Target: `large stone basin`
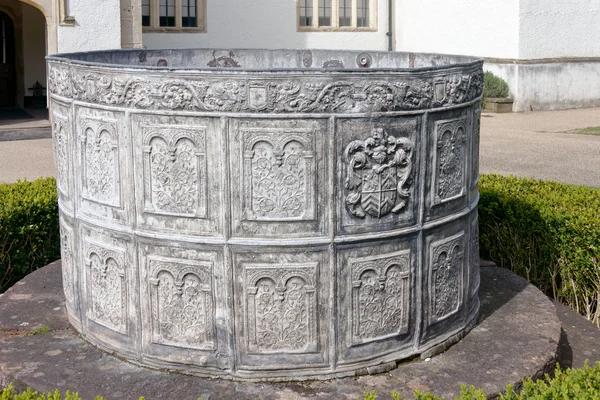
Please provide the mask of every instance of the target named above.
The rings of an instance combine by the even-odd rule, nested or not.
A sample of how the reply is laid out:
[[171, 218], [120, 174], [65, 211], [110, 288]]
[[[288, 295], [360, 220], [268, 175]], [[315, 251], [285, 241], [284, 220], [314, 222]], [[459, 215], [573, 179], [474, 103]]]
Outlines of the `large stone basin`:
[[482, 89], [482, 60], [468, 57], [410, 53], [309, 50], [129, 50], [60, 55], [47, 58], [59, 196], [64, 288], [68, 315], [73, 326], [90, 342], [129, 361], [147, 366], [212, 377], [265, 380], [319, 379], [380, 371], [396, 362], [458, 339], [475, 323], [479, 308], [478, 237], [477, 229], [479, 120]]

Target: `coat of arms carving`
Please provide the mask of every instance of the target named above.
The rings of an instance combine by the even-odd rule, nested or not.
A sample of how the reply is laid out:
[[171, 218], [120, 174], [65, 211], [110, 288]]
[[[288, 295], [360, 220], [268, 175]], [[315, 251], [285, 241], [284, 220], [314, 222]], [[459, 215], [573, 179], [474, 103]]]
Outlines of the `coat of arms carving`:
[[354, 140], [346, 147], [344, 156], [347, 164], [347, 175], [345, 181], [345, 187], [349, 192], [345, 198], [346, 206], [351, 214], [362, 219], [368, 215], [375, 218], [381, 218], [390, 213], [398, 213], [405, 207], [410, 195], [412, 160], [414, 145], [410, 139], [403, 137], [397, 138], [387, 134], [383, 128], [373, 128], [371, 136], [363, 140]]

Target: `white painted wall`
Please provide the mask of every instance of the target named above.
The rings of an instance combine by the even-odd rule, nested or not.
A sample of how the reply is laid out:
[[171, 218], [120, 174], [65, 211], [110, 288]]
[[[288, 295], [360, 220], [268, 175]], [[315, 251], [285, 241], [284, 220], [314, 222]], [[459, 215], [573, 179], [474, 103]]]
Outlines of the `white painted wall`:
[[[394, 18], [396, 51], [433, 52], [503, 58], [517, 58], [519, 47], [519, 0], [395, 0], [396, 8]], [[535, 0], [541, 7], [546, 0]]]
[[33, 94], [28, 90], [37, 80], [46, 87], [46, 65], [45, 61], [46, 49], [46, 23], [45, 18], [41, 12], [34, 8], [26, 4], [22, 4], [23, 28], [23, 57], [24, 69], [23, 92], [27, 97]]
[[571, 57], [600, 57], [600, 0], [520, 0], [520, 9], [519, 18], [520, 22], [519, 47], [519, 53], [518, 58], [525, 59]]
[[296, 26], [296, 0], [221, 0], [215, 1], [207, 0], [206, 33], [143, 33], [143, 44], [148, 48], [188, 48], [211, 47], [236, 48], [314, 48], [387, 50], [387, 0], [379, 0], [377, 21], [379, 29], [375, 32], [298, 32]]
[[520, 64], [509, 63], [505, 64], [485, 63], [484, 69], [490, 71], [506, 80], [510, 88], [511, 96], [514, 100], [513, 111], [533, 111], [591, 107], [600, 106], [600, 62], [554, 62], [550, 63]]
[[120, 0], [69, 0], [69, 13], [76, 18], [74, 26], [58, 26], [58, 51], [62, 53], [66, 52], [89, 51], [93, 50], [116, 49], [121, 48], [121, 29]]

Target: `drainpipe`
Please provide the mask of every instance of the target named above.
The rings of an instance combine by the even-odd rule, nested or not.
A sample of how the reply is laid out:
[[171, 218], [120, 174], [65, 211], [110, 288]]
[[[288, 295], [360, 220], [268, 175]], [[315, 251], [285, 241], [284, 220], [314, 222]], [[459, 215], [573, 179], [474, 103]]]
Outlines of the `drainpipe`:
[[386, 34], [388, 37], [388, 51], [393, 51], [393, 0], [388, 0], [388, 31]]

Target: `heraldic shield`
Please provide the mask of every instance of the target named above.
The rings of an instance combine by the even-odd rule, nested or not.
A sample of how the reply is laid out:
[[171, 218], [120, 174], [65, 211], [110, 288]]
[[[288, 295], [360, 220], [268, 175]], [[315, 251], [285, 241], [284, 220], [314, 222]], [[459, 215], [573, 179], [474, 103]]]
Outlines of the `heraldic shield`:
[[375, 128], [368, 139], [352, 141], [345, 149], [345, 160], [347, 164], [347, 175], [345, 181], [345, 187], [349, 192], [345, 199], [346, 205], [351, 214], [357, 217], [363, 218], [367, 215], [380, 219], [391, 212], [398, 213], [404, 208], [410, 195], [409, 183], [412, 166], [412, 156], [414, 145], [409, 139], [403, 137], [397, 138], [390, 136], [381, 128]]

